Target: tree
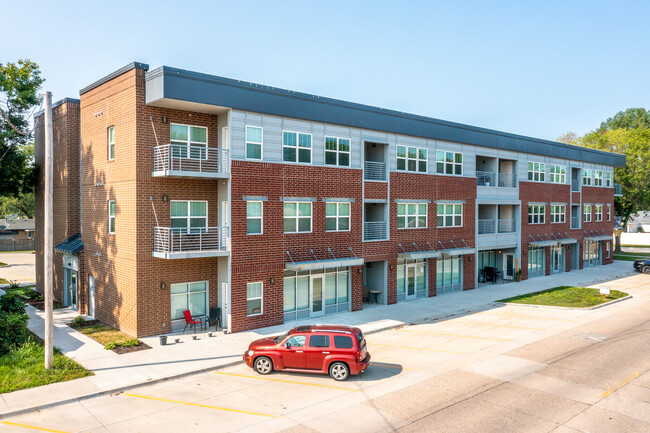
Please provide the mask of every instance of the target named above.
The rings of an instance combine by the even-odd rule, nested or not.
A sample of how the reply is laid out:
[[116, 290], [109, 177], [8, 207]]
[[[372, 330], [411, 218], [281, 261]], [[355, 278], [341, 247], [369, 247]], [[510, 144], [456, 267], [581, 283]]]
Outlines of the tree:
[[577, 144], [579, 138], [577, 134], [576, 133], [572, 131], [568, 131], [568, 132], [561, 134], [556, 140], [557, 142], [561, 142], [561, 143], [574, 145]]
[[35, 206], [35, 194], [31, 191], [26, 193], [21, 193], [17, 196], [0, 196], [0, 218], [4, 218], [10, 215], [18, 215], [19, 217], [30, 218], [34, 218]]
[[33, 151], [32, 136], [30, 128], [30, 119], [33, 111], [40, 105], [42, 98], [38, 93], [43, 82], [38, 65], [30, 60], [20, 60], [16, 63], [0, 64], [0, 174], [0, 196], [8, 196], [19, 197], [21, 193], [28, 193], [33, 191], [35, 182], [35, 167], [33, 161]]
[[598, 132], [604, 132], [619, 129], [626, 129], [626, 130], [642, 128], [650, 128], [650, 111], [643, 108], [630, 108], [624, 111], [621, 111], [612, 117], [608, 118], [605, 122], [602, 122]]

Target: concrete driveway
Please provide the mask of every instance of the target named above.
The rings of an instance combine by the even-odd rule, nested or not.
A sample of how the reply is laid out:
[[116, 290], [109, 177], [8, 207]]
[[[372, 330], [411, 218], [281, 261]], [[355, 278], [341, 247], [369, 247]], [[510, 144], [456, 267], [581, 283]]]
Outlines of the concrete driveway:
[[35, 284], [35, 261], [36, 255], [32, 253], [22, 253], [2, 252], [0, 255], [0, 262], [11, 265], [7, 267], [0, 267], [0, 278], [10, 281], [17, 281], [24, 284]]

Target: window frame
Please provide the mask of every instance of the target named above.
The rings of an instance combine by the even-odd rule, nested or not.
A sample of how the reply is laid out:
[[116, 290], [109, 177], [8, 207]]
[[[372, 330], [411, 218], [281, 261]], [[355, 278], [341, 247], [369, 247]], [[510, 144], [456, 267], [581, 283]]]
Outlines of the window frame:
[[[436, 203], [436, 228], [456, 228], [463, 227], [463, 213], [464, 205], [461, 203]], [[447, 225], [446, 221], [448, 217], [452, 217], [452, 225]], [[452, 213], [450, 214], [447, 213], [447, 206], [452, 206]], [[460, 218], [460, 223], [458, 226], [455, 222], [458, 215]], [[460, 205], [460, 214], [456, 214], [456, 207]], [[439, 211], [439, 206], [443, 206], [443, 211], [442, 215]], [[442, 218], [443, 224], [439, 224], [439, 219]]]
[[[247, 200], [246, 203], [246, 223], [247, 221], [246, 234], [249, 235], [261, 235], [264, 233], [263, 228], [263, 218], [264, 214], [263, 205], [264, 202], [261, 200]], [[248, 205], [252, 203], [259, 203], [260, 205], [260, 216], [258, 217], [249, 217], [248, 214]], [[255, 220], [259, 219], [260, 221], [260, 232], [258, 233], [249, 233], [248, 228], [248, 220], [250, 219], [255, 219]]]
[[[107, 127], [107, 131], [108, 153], [108, 160], [111, 161], [115, 159], [115, 146], [116, 142], [115, 135], [115, 127], [114, 125]], [[111, 139], [111, 131], [112, 133], [112, 142]]]
[[[246, 300], [247, 312], [247, 316], [245, 317], [251, 317], [263, 315], [263, 281], [255, 281], [253, 282], [248, 282], [247, 285], [247, 296]], [[260, 300], [260, 312], [258, 313], [249, 314], [248, 311], [248, 305], [249, 301], [259, 300], [258, 299]], [[260, 296], [258, 297], [249, 297], [249, 293], [248, 290], [250, 285], [252, 285], [253, 284], [259, 284], [260, 286]]]
[[[109, 200], [108, 203], [108, 214], [109, 218], [108, 225], [108, 233], [111, 234], [115, 234], [116, 232], [116, 201], [114, 200]], [[111, 204], [112, 206], [112, 212], [111, 209]], [[111, 221], [112, 219], [112, 223], [111, 225]], [[111, 231], [111, 227], [112, 225], [112, 229]]]
[[582, 169], [582, 185], [585, 186], [592, 186], [592, 170], [590, 169]]
[[549, 167], [549, 179], [550, 183], [562, 184], [566, 184], [566, 165], [550, 164]]
[[[324, 165], [328, 166], [351, 167], [351, 138], [325, 135], [324, 138]], [[334, 153], [336, 156], [336, 164], [327, 163], [327, 153]], [[336, 150], [327, 149], [327, 143], [328, 139], [332, 139], [336, 140]], [[348, 140], [348, 151], [340, 151], [341, 140]], [[348, 164], [343, 166], [340, 162], [340, 158], [341, 154], [347, 154], [348, 158]]]
[[[311, 133], [287, 130], [282, 130], [282, 163], [304, 164], [311, 165], [313, 164], [313, 134]], [[300, 146], [300, 136], [302, 135], [309, 136], [310, 140], [309, 155], [310, 155], [309, 162], [300, 161], [300, 150], [305, 148]], [[285, 157], [285, 148], [290, 148], [295, 149], [296, 154], [296, 161], [286, 160]], [[285, 144], [285, 134], [296, 134], [296, 146], [290, 146]]]
[[[538, 225], [545, 224], [545, 212], [546, 204], [538, 204], [528, 203], [528, 225]], [[534, 221], [537, 216], [537, 222]]]
[[[171, 122], [170, 125], [170, 155], [174, 158], [204, 160], [208, 159], [207, 153], [209, 138], [209, 131], [207, 126], [186, 124]], [[173, 125], [187, 127], [187, 141], [176, 140], [172, 140], [171, 135]], [[205, 130], [206, 141], [203, 143], [191, 140], [191, 128], [199, 128]], [[174, 146], [182, 146], [181, 141], [187, 148], [185, 156], [173, 154]], [[200, 153], [200, 157], [193, 157], [190, 148], [191, 146], [204, 148], [204, 151]]]
[[[293, 201], [289, 200], [283, 202], [283, 234], [299, 234], [312, 233], [313, 229], [313, 202], [301, 201]], [[298, 205], [308, 203], [310, 206], [310, 213], [309, 217], [310, 221], [310, 227], [309, 231], [299, 231], [299, 218], [307, 218], [304, 216], [300, 216], [299, 212], [300, 206]], [[296, 219], [296, 226], [295, 224], [296, 231], [292, 231], [290, 232], [284, 231], [284, 223], [287, 218]], [[284, 206], [287, 204], [296, 204], [296, 215], [287, 217], [285, 213]]]
[[[554, 224], [562, 223], [566, 223], [566, 205], [560, 205], [562, 204], [555, 205], [551, 204], [550, 206], [551, 214], [551, 223]], [[562, 212], [557, 212], [558, 208], [562, 208]]]
[[[583, 207], [583, 222], [588, 223], [592, 222], [592, 205], [590, 204], [584, 204]], [[589, 210], [589, 212], [586, 211]], [[587, 218], [588, 215], [588, 220]]]
[[[408, 202], [400, 202], [396, 203], [397, 227], [398, 230], [407, 229], [419, 229], [428, 228], [428, 203]], [[415, 209], [415, 214], [409, 213], [409, 207], [414, 205]], [[414, 219], [415, 225], [414, 227], [409, 226], [410, 217]], [[420, 218], [424, 216], [424, 226], [420, 226]], [[420, 214], [420, 207], [424, 205], [424, 213]], [[404, 218], [404, 224], [400, 227], [400, 218]], [[400, 215], [400, 207], [403, 207], [404, 213]]]
[[[546, 182], [545, 178], [546, 170], [546, 163], [540, 162], [528, 161], [528, 176], [526, 180], [534, 182]], [[530, 168], [532, 164], [532, 169]]]
[[[209, 205], [207, 200], [170, 200], [170, 229], [178, 233], [184, 230], [186, 234], [187, 233], [198, 233], [198, 230], [205, 230], [209, 227], [208, 220], [209, 210], [208, 205]], [[187, 216], [183, 217], [175, 217], [171, 215], [172, 209], [171, 203], [175, 202], [187, 203]], [[205, 216], [197, 217], [193, 217], [190, 215], [191, 211], [191, 203], [205, 203]], [[188, 224], [186, 227], [172, 227], [172, 219], [186, 219]], [[205, 227], [191, 227], [191, 219], [198, 219], [203, 217], [205, 220]]]
[[613, 173], [610, 171], [605, 171], [605, 187], [612, 187]]
[[603, 220], [603, 205], [594, 205], [594, 221], [597, 222], [602, 222]]
[[[436, 174], [455, 176], [463, 176], [464, 170], [464, 157], [463, 152], [459, 152], [449, 151], [442, 149], [436, 149]], [[445, 159], [450, 152], [453, 156], [452, 160], [453, 161], [449, 162]], [[447, 173], [447, 165], [451, 165], [452, 169], [452, 173]], [[461, 162], [456, 162], [457, 155], [461, 155]], [[456, 173], [456, 168], [460, 166], [460, 173]], [[439, 159], [440, 153], [442, 153], [442, 160]], [[442, 164], [442, 171], [440, 168]]]
[[612, 206], [611, 204], [607, 204], [607, 221], [611, 221], [611, 212]]
[[[190, 302], [189, 298], [190, 294], [195, 293], [201, 293], [201, 291], [195, 292], [190, 291], [190, 284], [205, 283], [205, 290], [203, 291], [205, 295], [205, 315], [200, 315], [197, 317], [207, 317], [209, 312], [209, 280], [198, 280], [200, 281], [183, 282], [170, 284], [170, 310], [171, 308], [171, 301], [172, 297], [186, 296], [187, 301], [186, 306], [189, 311], [190, 307]], [[183, 293], [171, 293], [171, 287], [176, 285], [187, 285], [187, 291]], [[172, 321], [177, 320], [183, 320], [183, 317], [178, 318], [174, 319], [172, 315]], [[194, 314], [191, 315], [194, 317]]]
[[594, 173], [594, 181], [593, 179], [594, 186], [603, 186], [603, 181], [604, 177], [603, 172], [602, 170], [595, 170]]
[[[426, 147], [411, 146], [398, 144], [396, 147], [396, 171], [402, 172], [419, 173], [428, 173], [428, 148]], [[414, 159], [409, 156], [409, 149], [415, 149], [416, 154]], [[415, 165], [415, 170], [409, 170], [409, 161], [414, 161]], [[404, 156], [399, 156], [400, 152], [399, 151], [400, 147], [404, 149]], [[400, 161], [404, 161], [404, 168], [400, 170], [399, 165]], [[421, 151], [425, 152], [424, 158], [421, 158]], [[421, 170], [421, 163], [424, 163], [424, 170]]]
[[[346, 232], [351, 231], [351, 202], [325, 202], [325, 208], [326, 206], [325, 215], [325, 232]], [[334, 218], [336, 223], [336, 230], [327, 230], [327, 218]], [[327, 205], [336, 205], [336, 216], [327, 216]], [[342, 219], [348, 218], [348, 229], [340, 229], [339, 222]], [[340, 209], [341, 205], [348, 205], [348, 216], [340, 215]]]
[[[245, 125], [245, 142], [244, 155], [246, 160], [250, 160], [257, 161], [263, 160], [263, 149], [264, 145], [263, 134], [263, 127], [259, 126], [249, 125]], [[248, 156], [248, 145], [249, 143], [253, 145], [260, 145], [260, 158], [254, 158]], [[248, 133], [249, 128], [260, 129], [260, 141], [259, 143], [249, 140]]]

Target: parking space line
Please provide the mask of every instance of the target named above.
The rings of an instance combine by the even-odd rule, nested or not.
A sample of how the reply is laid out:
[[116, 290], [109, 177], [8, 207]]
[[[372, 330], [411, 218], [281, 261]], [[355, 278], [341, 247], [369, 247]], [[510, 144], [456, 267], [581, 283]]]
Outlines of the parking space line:
[[454, 354], [471, 354], [468, 352], [462, 352], [452, 351], [437, 349], [414, 347], [394, 345], [376, 343], [368, 342], [367, 344], [371, 346], [375, 345], [376, 346], [390, 347], [397, 348], [416, 350], [422, 350]]
[[506, 341], [513, 341], [508, 339], [475, 336], [456, 334], [444, 333], [429, 331], [419, 331], [402, 329], [398, 329], [395, 331], [402, 332], [408, 332], [413, 333], [428, 334], [446, 336], [466, 338], [470, 338], [487, 340]]
[[526, 318], [544, 320], [552, 320], [561, 321], [565, 322], [569, 320], [565, 319], [545, 317], [541, 317], [521, 315], [514, 314], [498, 313], [483, 311], [470, 311], [470, 313], [477, 314], [486, 314], [503, 316], [508, 317], [513, 317]]
[[262, 377], [245, 375], [232, 373], [220, 372], [216, 371], [215, 374], [225, 375], [229, 376], [238, 377], [261, 380], [271, 381], [287, 383], [304, 385], [311, 386], [329, 388], [341, 390], [350, 391], [360, 392], [362, 390], [356, 389], [348, 388], [329, 385], [316, 384], [305, 382], [294, 381], [274, 378]]
[[185, 405], [225, 411], [259, 416], [270, 417], [276, 417], [273, 415], [260, 413], [222, 407], [207, 405], [197, 403], [193, 403], [153, 397], [134, 394], [126, 393], [122, 395], [133, 397], [166, 402]]
[[616, 391], [630, 382], [640, 375], [641, 374], [637, 372], [628, 378], [611, 388], [602, 394], [600, 397], [596, 402], [597, 403]]
[[55, 433], [69, 433], [63, 431], [34, 426], [23, 424], [6, 421], [2, 421], [1, 423], [3, 424], [20, 427], [37, 430], [50, 432]]
[[515, 326], [511, 325], [495, 324], [472, 322], [458, 321], [454, 319], [450, 320], [434, 319], [433, 320], [439, 323], [452, 323], [467, 324], [484, 326], [499, 327], [504, 327], [517, 329], [534, 330], [538, 331], [540, 330], [544, 330], [544, 328], [535, 328]]

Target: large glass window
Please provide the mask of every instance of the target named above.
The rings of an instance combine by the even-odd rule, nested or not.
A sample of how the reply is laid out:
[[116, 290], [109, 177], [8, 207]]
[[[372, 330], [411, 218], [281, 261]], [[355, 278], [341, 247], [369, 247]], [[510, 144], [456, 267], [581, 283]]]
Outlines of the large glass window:
[[246, 159], [262, 159], [263, 137], [263, 128], [259, 127], [250, 126], [246, 126]]
[[436, 151], [436, 171], [438, 174], [455, 175], [463, 175], [463, 154], [459, 152], [453, 152], [441, 150]]
[[528, 207], [528, 224], [545, 224], [545, 205], [529, 204]]
[[326, 217], [325, 219], [326, 231], [350, 231], [350, 202], [328, 202], [326, 205]]
[[115, 128], [116, 127], [112, 126], [108, 128], [108, 159], [110, 160], [114, 159], [115, 155]]
[[[396, 283], [398, 295], [406, 293], [407, 296], [412, 296], [419, 292], [419, 296], [426, 296], [426, 260], [422, 259], [416, 260], [410, 260], [398, 259], [397, 264], [397, 279]], [[410, 271], [406, 270], [411, 267]]]
[[116, 217], [115, 202], [116, 201], [112, 200], [108, 202], [109, 212], [109, 233], [115, 233], [115, 225]]
[[481, 270], [486, 267], [496, 267], [496, 255], [497, 255], [496, 251], [483, 251], [478, 253], [478, 269]]
[[592, 174], [590, 169], [583, 169], [582, 174], [583, 172], [583, 179], [582, 184], [586, 186], [590, 186], [592, 183]]
[[262, 234], [263, 230], [263, 201], [246, 201], [247, 211], [247, 234]]
[[531, 181], [541, 182], [545, 182], [545, 163], [528, 162], [528, 180]]
[[183, 232], [198, 233], [203, 229], [207, 228], [207, 201], [171, 201], [171, 229], [177, 232]]
[[462, 227], [462, 216], [463, 204], [437, 204], [437, 227]]
[[603, 218], [603, 206], [601, 205], [596, 205], [594, 206], [595, 220], [597, 222], [602, 222]]
[[173, 284], [170, 286], [171, 300], [171, 312], [172, 320], [184, 319], [183, 311], [189, 310], [192, 316], [205, 316], [207, 309], [208, 285], [207, 281], [201, 281], [199, 282]]
[[462, 287], [461, 282], [461, 271], [462, 261], [460, 256], [454, 256], [444, 259], [437, 259], [436, 280], [437, 293], [443, 293], [452, 289], [459, 289]]
[[207, 159], [207, 127], [193, 126], [172, 123], [170, 127], [170, 141], [172, 149], [172, 156], [178, 158], [184, 158]]
[[287, 131], [283, 131], [283, 161], [290, 162], [311, 163], [312, 134]]
[[263, 311], [263, 284], [264, 283], [260, 282], [247, 283], [247, 316], [260, 315]]
[[350, 166], [350, 140], [351, 139], [325, 136], [325, 164], [329, 165]]
[[427, 228], [427, 203], [397, 203], [397, 229], [414, 228]]
[[284, 233], [288, 233], [311, 232], [312, 228], [312, 202], [284, 202]]
[[566, 213], [566, 206], [564, 205], [551, 205], [551, 223], [565, 223]]
[[528, 253], [528, 277], [531, 278], [539, 276], [543, 276], [545, 274], [544, 255], [544, 248], [529, 248]]
[[591, 222], [592, 218], [592, 214], [591, 216], [592, 210], [592, 206], [590, 205], [584, 205], [583, 210], [584, 219], [582, 220], [585, 222]]
[[405, 171], [426, 173], [427, 171], [428, 150], [426, 148], [410, 147], [398, 145], [396, 148], [397, 156], [396, 166], [398, 171]]
[[323, 271], [303, 271], [299, 272], [289, 271], [284, 271], [284, 312], [289, 313], [298, 312], [300, 316], [289, 316], [294, 318], [309, 317], [310, 307], [310, 275], [318, 273], [322, 275], [324, 271], [324, 295], [326, 308], [326, 312], [344, 311], [336, 306], [343, 307], [347, 310], [350, 297], [350, 291], [349, 278], [350, 274], [348, 266], [340, 268], [330, 268]]
[[551, 164], [550, 167], [550, 183], [559, 183], [563, 184], [566, 183], [566, 166], [561, 165], [557, 165]]

